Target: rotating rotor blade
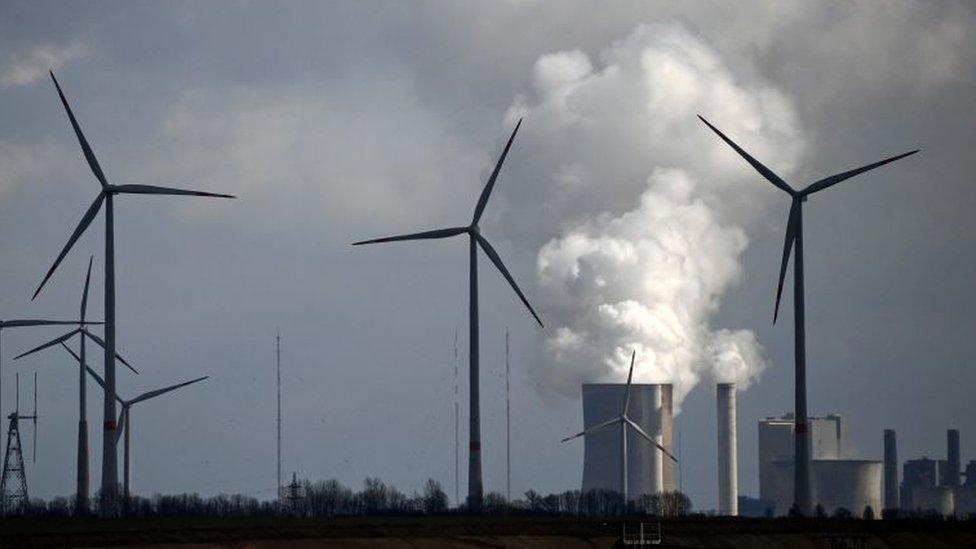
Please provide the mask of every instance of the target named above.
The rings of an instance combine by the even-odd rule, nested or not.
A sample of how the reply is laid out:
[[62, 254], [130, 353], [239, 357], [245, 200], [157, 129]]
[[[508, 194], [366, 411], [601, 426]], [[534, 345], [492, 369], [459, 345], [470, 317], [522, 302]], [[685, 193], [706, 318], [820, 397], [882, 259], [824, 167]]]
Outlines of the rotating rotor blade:
[[[85, 363], [86, 372], [100, 385], [103, 390], [105, 389], [105, 382], [98, 373]], [[60, 343], [64, 349], [75, 358], [77, 362], [81, 363], [80, 356], [64, 343]], [[116, 399], [119, 403], [124, 405], [125, 401], [116, 394]]]
[[637, 432], [640, 436], [644, 438], [655, 446], [660, 450], [668, 457], [677, 462], [678, 460], [660, 444], [651, 437], [637, 424], [629, 419], [626, 419], [627, 424]]
[[632, 358], [629, 372], [625, 392], [625, 398], [623, 407], [622, 416], [626, 416], [629, 408], [629, 404], [631, 392], [631, 384], [635, 361], [636, 353], [635, 349], [632, 353]]
[[787, 225], [780, 271], [778, 281], [773, 323], [775, 324], [778, 318], [778, 311], [785, 279], [786, 272], [793, 243], [796, 237], [797, 223], [797, 218], [801, 205], [799, 200], [794, 200], [791, 205]]
[[724, 141], [730, 146], [762, 175], [775, 186], [791, 195], [797, 194], [786, 182], [771, 170], [750, 155], [709, 122], [700, 115], [697, 117], [710, 128]]
[[22, 358], [63, 342], [65, 341], [82, 331], [78, 328], [48, 342], [38, 346], [15, 357], [14, 360]]
[[[82, 333], [97, 344], [104, 349], [106, 348], [106, 343], [99, 337], [93, 334], [89, 331], [85, 329], [81, 329]], [[134, 373], [138, 375], [140, 373], [130, 364], [116, 351], [114, 356]]]
[[800, 194], [805, 196], [827, 188], [855, 176], [886, 164], [917, 153], [919, 150], [917, 149], [912, 151], [898, 155], [858, 168], [828, 177], [820, 180], [803, 189]]
[[614, 418], [598, 424], [586, 429], [583, 431], [569, 437], [562, 439], [561, 442], [566, 442], [582, 436], [587, 435], [619, 422], [623, 419], [618, 417], [619, 418]]
[[452, 237], [469, 231], [469, 227], [454, 227], [452, 228], [440, 229], [403, 235], [387, 237], [356, 242], [351, 245], [355, 246], [369, 244], [399, 241], [431, 239], [439, 239]]
[[106, 178], [77, 121], [59, 84], [52, 71], [49, 71], [63, 105], [68, 115], [70, 121], [86, 159], [92, 171], [104, 189], [108, 184]]
[[226, 194], [191, 190], [139, 184], [125, 184], [123, 185], [116, 185], [111, 187], [111, 191], [126, 194], [144, 194], [167, 195], [191, 196], [204, 197], [231, 198], [231, 200], [237, 196]]
[[497, 163], [479, 198], [473, 217], [472, 225], [476, 225], [480, 219], [486, 206], [496, 180], [502, 166], [522, 122], [522, 119], [520, 118], [507, 143]]
[[127, 412], [131, 402], [124, 402], [123, 400], [119, 415], [119, 420], [118, 420], [115, 432], [115, 442], [117, 445], [124, 432], [124, 429], [127, 428], [126, 422]]
[[19, 320], [14, 320], [0, 321], [0, 327], [5, 328], [26, 327], [52, 325], [77, 325], [78, 321], [57, 321], [33, 319], [21, 319]]
[[86, 276], [81, 305], [80, 310], [80, 318], [82, 323], [84, 323], [86, 317], [87, 303], [91, 271], [93, 260], [93, 254], [90, 259]]
[[540, 326], [544, 327], [543, 323], [524, 295], [496, 252], [487, 240], [478, 233], [474, 233], [477, 240], [486, 254], [492, 262], [498, 269], [524, 304]]
[[35, 299], [61, 262], [74, 244], [85, 231], [97, 214], [103, 201], [105, 196], [105, 191], [99, 193], [84, 215], [54, 263], [44, 277], [31, 299]]
[[184, 382], [144, 393], [132, 399], [128, 403], [129, 405], [150, 399], [175, 390], [207, 379], [210, 377], [208, 376], [203, 376], [189, 381]]

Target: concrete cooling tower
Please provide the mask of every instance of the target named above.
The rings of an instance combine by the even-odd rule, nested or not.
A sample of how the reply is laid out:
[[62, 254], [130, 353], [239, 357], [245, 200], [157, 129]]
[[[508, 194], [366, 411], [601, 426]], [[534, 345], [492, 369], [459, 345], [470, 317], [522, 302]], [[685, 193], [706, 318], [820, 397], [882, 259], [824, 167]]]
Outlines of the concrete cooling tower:
[[[628, 490], [630, 499], [635, 499], [641, 495], [676, 489], [674, 469], [668, 462], [673, 463], [655, 447], [631, 429], [627, 433], [628, 455]], [[585, 436], [582, 488], [584, 492], [592, 490], [604, 490], [621, 491], [621, 429], [612, 427]], [[673, 415], [672, 410], [672, 386], [668, 384], [632, 384], [628, 417], [672, 452]], [[582, 384], [584, 428], [589, 428], [621, 414], [625, 396], [625, 384]]]

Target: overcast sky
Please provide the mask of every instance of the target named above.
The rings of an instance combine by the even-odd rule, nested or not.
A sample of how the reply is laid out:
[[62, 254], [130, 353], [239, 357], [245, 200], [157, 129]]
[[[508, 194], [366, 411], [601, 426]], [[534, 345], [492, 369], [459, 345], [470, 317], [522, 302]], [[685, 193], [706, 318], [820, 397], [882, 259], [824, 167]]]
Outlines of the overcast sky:
[[[459, 330], [462, 441], [466, 440], [467, 256], [463, 239], [352, 249], [350, 241], [469, 222], [478, 194], [518, 116], [525, 119], [481, 225], [548, 325], [540, 331], [498, 273], [481, 259], [483, 448], [486, 490], [504, 491], [504, 329], [512, 333], [513, 492], [562, 490], [580, 486], [583, 445], [558, 442], [581, 425], [580, 381], [622, 380], [625, 349], [639, 348], [639, 380], [676, 382], [684, 399], [679, 417], [683, 487], [700, 509], [716, 505], [714, 382], [727, 375], [750, 387], [739, 396], [740, 494], [757, 494], [756, 420], [792, 409], [792, 291], [788, 284], [781, 322], [772, 327], [772, 307], [788, 201], [696, 120], [700, 112], [796, 186], [914, 148], [923, 152], [811, 197], [805, 208], [809, 404], [811, 414], [842, 413], [852, 456], [881, 459], [883, 428], [898, 429], [900, 457], [945, 456], [945, 428], [961, 429], [963, 460], [976, 459], [976, 338], [976, 237], [973, 140], [976, 123], [976, 10], [966, 2], [700, 3], [511, 1], [486, 3], [374, 2], [121, 2], [60, 3], [3, 1], [0, 12], [0, 317], [75, 317], [89, 254], [96, 256], [91, 316], [102, 316], [103, 216], [83, 236], [35, 303], [30, 296], [98, 190], [45, 71], [53, 67], [110, 181], [190, 187], [239, 195], [235, 201], [125, 196], [116, 199], [118, 346], [142, 374], [118, 373], [122, 397], [204, 374], [211, 380], [132, 408], [134, 491], [274, 494], [274, 331], [283, 330], [284, 471], [313, 479], [334, 477], [357, 488], [365, 476], [378, 476], [409, 492], [433, 476], [453, 495], [453, 336]], [[38, 460], [27, 468], [34, 496], [70, 495], [75, 485], [77, 370], [59, 348], [12, 364], [12, 356], [58, 334], [58, 329], [3, 332], [3, 413], [12, 410], [14, 371], [40, 375]], [[99, 484], [101, 400], [96, 385], [89, 385], [93, 487]]]

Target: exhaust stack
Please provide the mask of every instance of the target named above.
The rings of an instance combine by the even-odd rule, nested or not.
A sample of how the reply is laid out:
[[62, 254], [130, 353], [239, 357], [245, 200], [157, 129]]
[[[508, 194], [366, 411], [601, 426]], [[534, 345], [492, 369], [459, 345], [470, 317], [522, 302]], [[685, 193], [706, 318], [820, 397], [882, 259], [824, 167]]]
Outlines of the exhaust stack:
[[717, 387], [718, 478], [719, 484], [719, 495], [718, 510], [720, 515], [727, 516], [738, 516], [737, 463], [736, 395], [734, 383], [719, 383]]

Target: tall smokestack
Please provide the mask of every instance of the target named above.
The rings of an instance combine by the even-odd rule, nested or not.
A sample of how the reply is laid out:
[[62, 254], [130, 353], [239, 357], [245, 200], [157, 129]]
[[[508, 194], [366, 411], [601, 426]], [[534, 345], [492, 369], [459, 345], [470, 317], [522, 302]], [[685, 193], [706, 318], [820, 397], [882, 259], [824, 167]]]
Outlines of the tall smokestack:
[[896, 434], [893, 429], [884, 429], [884, 509], [899, 509], [898, 461], [897, 456]]
[[959, 431], [956, 429], [949, 429], [947, 432], [947, 463], [948, 471], [945, 477], [946, 481], [946, 485], [954, 487], [960, 485], [960, 473], [961, 467]]
[[717, 387], [718, 467], [719, 494], [718, 509], [720, 515], [727, 516], [738, 516], [737, 501], [738, 497], [737, 482], [737, 443], [736, 420], [736, 396], [734, 383], [719, 383]]

